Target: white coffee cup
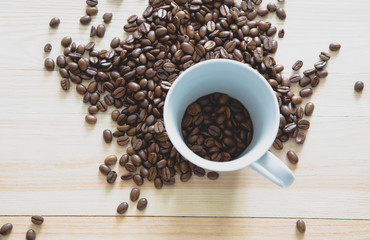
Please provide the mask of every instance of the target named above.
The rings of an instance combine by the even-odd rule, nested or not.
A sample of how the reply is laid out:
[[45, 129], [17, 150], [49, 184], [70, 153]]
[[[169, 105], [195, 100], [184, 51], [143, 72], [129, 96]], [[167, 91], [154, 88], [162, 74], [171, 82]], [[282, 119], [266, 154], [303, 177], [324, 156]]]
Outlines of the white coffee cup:
[[[238, 170], [248, 166], [261, 174], [271, 181], [282, 187], [287, 187], [291, 185], [294, 180], [294, 175], [286, 165], [278, 158], [268, 151], [275, 139], [279, 126], [279, 106], [275, 95], [271, 87], [267, 82], [258, 72], [247, 65], [236, 61], [224, 59], [216, 59], [214, 60], [209, 60], [196, 64], [185, 71], [179, 76], [170, 89], [165, 100], [164, 111], [164, 122], [167, 133], [173, 145], [183, 157], [199, 167], [209, 170], [221, 172]], [[205, 159], [197, 155], [186, 145], [182, 135], [181, 124], [187, 106], [199, 98], [215, 92], [219, 92], [224, 93], [240, 101], [248, 110], [253, 124], [253, 137], [251, 142], [247, 149], [234, 160], [227, 162], [216, 162]]]

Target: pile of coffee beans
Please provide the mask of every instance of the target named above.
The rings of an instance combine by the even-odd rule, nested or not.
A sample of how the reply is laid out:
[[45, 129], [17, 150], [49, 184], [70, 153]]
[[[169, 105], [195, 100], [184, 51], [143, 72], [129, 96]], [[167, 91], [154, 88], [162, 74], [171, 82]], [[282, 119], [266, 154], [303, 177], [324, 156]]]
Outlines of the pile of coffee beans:
[[188, 106], [182, 121], [182, 133], [187, 145], [193, 152], [206, 159], [218, 162], [230, 161], [240, 155], [248, 146], [252, 140], [253, 130], [252, 122], [246, 108], [237, 100], [225, 94], [217, 93], [213, 93], [198, 99], [193, 103]]

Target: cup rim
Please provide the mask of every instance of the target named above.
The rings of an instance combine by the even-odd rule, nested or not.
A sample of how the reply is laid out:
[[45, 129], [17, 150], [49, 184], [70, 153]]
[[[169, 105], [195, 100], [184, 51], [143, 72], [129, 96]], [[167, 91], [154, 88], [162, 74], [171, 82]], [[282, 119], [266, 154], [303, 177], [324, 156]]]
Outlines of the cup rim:
[[[164, 123], [168, 136], [172, 144], [183, 157], [194, 164], [205, 169], [220, 172], [233, 171], [241, 169], [260, 159], [269, 149], [275, 140], [277, 132], [279, 128], [279, 105], [273, 90], [266, 80], [258, 71], [243, 63], [234, 60], [226, 59], [211, 59], [196, 64], [185, 70], [176, 80], [172, 85], [166, 96], [163, 113]], [[254, 77], [260, 79], [265, 86], [267, 91], [273, 96], [275, 108], [275, 113], [276, 117], [273, 129], [277, 129], [268, 136], [266, 136], [264, 142], [262, 147], [256, 151], [252, 157], [246, 161], [245, 158], [248, 153], [242, 156], [227, 162], [214, 162], [203, 158], [191, 151], [189, 147], [186, 146], [182, 136], [181, 137], [185, 146], [190, 152], [183, 151], [181, 147], [179, 149], [176, 142], [171, 140], [176, 138], [175, 133], [171, 131], [167, 131], [167, 129], [171, 129], [176, 123], [170, 122], [168, 106], [174, 90], [181, 80], [187, 77], [190, 71], [194, 71], [206, 65], [213, 64], [218, 63], [236, 65], [245, 69], [246, 70], [251, 72]], [[188, 154], [192, 156], [185, 156]]]

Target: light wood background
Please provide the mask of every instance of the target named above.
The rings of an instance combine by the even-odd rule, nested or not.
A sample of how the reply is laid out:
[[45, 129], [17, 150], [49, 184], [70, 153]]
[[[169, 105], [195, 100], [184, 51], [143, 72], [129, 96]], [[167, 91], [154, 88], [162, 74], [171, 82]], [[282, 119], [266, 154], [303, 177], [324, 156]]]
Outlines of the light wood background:
[[[275, 59], [285, 66], [284, 74], [289, 75], [292, 64], [298, 59], [304, 60], [304, 68], [310, 68], [318, 58], [320, 51], [328, 51], [329, 42], [338, 41], [343, 45], [341, 51], [333, 56], [327, 68], [329, 75], [319, 86], [310, 100], [316, 105], [306, 142], [303, 147], [289, 141], [281, 152], [273, 150], [295, 173], [297, 179], [289, 189], [281, 189], [249, 169], [228, 173], [222, 173], [217, 181], [194, 177], [187, 183], [177, 182], [175, 186], [167, 186], [158, 191], [148, 181], [141, 189], [141, 196], [150, 200], [147, 209], [139, 213], [127, 197], [134, 183], [117, 181], [112, 187], [97, 170], [107, 154], [121, 155], [125, 150], [114, 144], [105, 144], [102, 139], [102, 130], [115, 127], [108, 114], [98, 114], [98, 123], [94, 126], [87, 125], [83, 120], [88, 108], [72, 87], [67, 93], [60, 89], [58, 72], [44, 72], [43, 59], [48, 56], [55, 58], [61, 53], [60, 38], [69, 34], [78, 43], [88, 43], [90, 27], [79, 25], [79, 19], [84, 13], [86, 1], [22, 0], [7, 1], [0, 0], [0, 210], [0, 225], [10, 221], [15, 226], [11, 235], [0, 239], [22, 239], [29, 228], [34, 228], [39, 239], [164, 239], [370, 239], [370, 160], [369, 149], [370, 117], [370, 23], [369, 18], [370, 2], [366, 0], [345, 1], [341, 0], [286, 0], [284, 6], [288, 15], [285, 22], [276, 19], [273, 14], [268, 15], [279, 28], [284, 28], [286, 32], [284, 39], [279, 39], [279, 49]], [[108, 48], [111, 39], [116, 36], [123, 38], [122, 26], [131, 14], [141, 15], [147, 2], [143, 0], [99, 0], [99, 13], [91, 23], [95, 25], [101, 23], [103, 12], [113, 12], [113, 21], [108, 26], [104, 40], [97, 39], [97, 48]], [[285, 154], [291, 148], [299, 154], [300, 161], [296, 167], [288, 164]], [[126, 216], [116, 216], [116, 206], [123, 201], [128, 201], [130, 206]], [[308, 231], [303, 235], [296, 232], [295, 221], [300, 218], [305, 219]], [[31, 224], [30, 216], [35, 214], [45, 215], [45, 223], [40, 227]], [[54, 30], [47, 27], [52, 16], [57, 16], [62, 20], [59, 28]], [[353, 85], [358, 80], [365, 81], [365, 89], [361, 94], [353, 92]], [[49, 41], [54, 47], [50, 54], [43, 54], [43, 47]], [[117, 167], [119, 173], [124, 173], [123, 169]]]

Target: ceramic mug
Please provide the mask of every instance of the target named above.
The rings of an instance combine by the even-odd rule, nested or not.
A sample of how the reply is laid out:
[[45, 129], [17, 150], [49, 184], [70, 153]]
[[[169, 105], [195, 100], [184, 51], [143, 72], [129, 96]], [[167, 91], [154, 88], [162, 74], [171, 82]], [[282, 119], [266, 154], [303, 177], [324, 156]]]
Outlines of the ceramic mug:
[[[247, 65], [236, 61], [224, 59], [216, 59], [214, 60], [208, 60], [197, 64], [184, 71], [177, 79], [171, 87], [167, 95], [164, 107], [164, 122], [167, 133], [173, 145], [183, 157], [198, 166], [208, 170], [221, 172], [238, 170], [248, 166], [278, 185], [284, 187], [290, 186], [294, 180], [294, 175], [286, 165], [278, 158], [268, 151], [275, 139], [279, 126], [279, 106], [275, 95], [271, 87], [265, 79], [255, 70]], [[224, 93], [240, 101], [248, 110], [253, 124], [253, 137], [249, 146], [234, 160], [227, 162], [215, 162], [202, 158], [189, 149], [183, 138], [181, 128], [181, 122], [187, 107], [189, 105], [199, 98], [215, 92], [219, 92]]]

